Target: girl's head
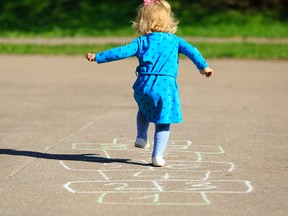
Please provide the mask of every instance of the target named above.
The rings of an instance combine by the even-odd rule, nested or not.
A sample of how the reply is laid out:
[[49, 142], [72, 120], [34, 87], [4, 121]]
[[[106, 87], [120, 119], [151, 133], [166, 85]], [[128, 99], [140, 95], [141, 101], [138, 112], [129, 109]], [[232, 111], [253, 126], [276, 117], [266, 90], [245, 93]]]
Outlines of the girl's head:
[[133, 23], [132, 27], [138, 34], [143, 35], [148, 34], [152, 32], [162, 32], [175, 33], [177, 29], [178, 21], [174, 19], [174, 15], [171, 11], [171, 7], [169, 3], [165, 0], [145, 0], [144, 5], [140, 6], [136, 19]]

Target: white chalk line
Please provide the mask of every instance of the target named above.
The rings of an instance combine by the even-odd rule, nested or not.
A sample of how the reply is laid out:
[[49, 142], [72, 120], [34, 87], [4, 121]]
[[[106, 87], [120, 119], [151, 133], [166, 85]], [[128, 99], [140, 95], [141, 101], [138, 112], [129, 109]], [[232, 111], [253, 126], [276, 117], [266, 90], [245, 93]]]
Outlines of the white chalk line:
[[[205, 205], [210, 205], [211, 203], [211, 201], [209, 200], [204, 192], [200, 192], [199, 194], [202, 200], [202, 202], [191, 202], [185, 203], [181, 202], [181, 203], [173, 202], [167, 203], [169, 202], [159, 202], [160, 200], [160, 194], [158, 193], [152, 194], [154, 195], [149, 195], [142, 197], [134, 198], [130, 198], [130, 200], [141, 200], [149, 198], [153, 198], [153, 201], [151, 202], [139, 203], [132, 202], [134, 203], [128, 202], [113, 202], [109, 201], [109, 202], [104, 201], [105, 196], [108, 194], [114, 194], [112, 193], [107, 192], [107, 193], [100, 194], [102, 195], [98, 198], [98, 203], [101, 204], [120, 205], [128, 205], [141, 206], [145, 205], [164, 206], [189, 206], [198, 205], [196, 206]], [[163, 194], [162, 192], [161, 195]]]
[[153, 199], [153, 203], [158, 203], [159, 202], [160, 194], [158, 193], [154, 193], [156, 194], [146, 196], [142, 197], [144, 196], [135, 198], [130, 198], [130, 200], [141, 200], [145, 199], [150, 198], [152, 197]]
[[153, 183], [156, 187], [156, 188], [159, 192], [163, 192], [163, 189], [160, 184], [158, 184], [159, 181], [152, 180], [154, 181], [152, 181]]
[[[210, 205], [211, 203], [211, 202], [203, 192], [203, 194], [201, 193], [200, 195], [203, 202], [198, 202], [182, 203], [184, 202], [179, 203], [175, 202], [171, 203], [166, 202], [158, 202], [157, 198], [154, 198], [153, 202], [140, 203], [122, 202], [114, 202], [108, 201], [110, 202], [104, 201], [103, 202], [104, 197], [108, 194], [111, 194], [109, 193], [104, 193], [99, 197], [98, 202], [99, 204], [112, 205], [123, 205], [142, 206], [195, 206], [195, 205], [199, 206]], [[132, 199], [130, 197], [130, 200], [136, 200], [136, 198]]]
[[[170, 193], [198, 193], [202, 192], [214, 194], [247, 194], [252, 192], [253, 190], [252, 184], [250, 181], [246, 180], [209, 180], [205, 181], [199, 180], [113, 180], [105, 181], [101, 180], [103, 181], [74, 181], [68, 182], [62, 186], [70, 192], [75, 193], [81, 194], [108, 193], [106, 192], [113, 193], [127, 193], [142, 192], [144, 193], [148, 191], [146, 190], [154, 190], [159, 192]], [[209, 191], [209, 189], [215, 189], [213, 188], [199, 189], [195, 188], [194, 190], [187, 190], [187, 189], [183, 191], [179, 190], [175, 191], [171, 190], [165, 192], [159, 183], [172, 183], [170, 182], [175, 182], [175, 183], [179, 182], [194, 183], [201, 183], [195, 186], [203, 186], [203, 183], [207, 185], [208, 185], [212, 182], [213, 183], [225, 183], [229, 182], [234, 183], [243, 183], [247, 188], [247, 190], [243, 191]], [[79, 192], [71, 188], [70, 186], [74, 184], [85, 184], [89, 183], [105, 183], [105, 186], [121, 184], [123, 184], [123, 186], [122, 187], [118, 187], [119, 190], [103, 191], [91, 191]], [[151, 183], [151, 182], [157, 187], [155, 188], [133, 188], [120, 191], [124, 188], [127, 187], [129, 182], [147, 182]]]
[[103, 171], [99, 170], [97, 171], [105, 178], [103, 179], [110, 180], [104, 173]]
[[132, 190], [131, 188], [131, 191], [106, 191], [92, 191], [78, 192], [74, 190], [68, 186], [62, 186], [70, 192], [72, 193], [79, 194], [93, 194], [112, 193], [122, 194], [137, 193], [135, 192], [140, 193], [154, 192], [165, 193], [172, 193], [177, 194], [177, 193], [181, 194], [186, 193], [200, 194], [200, 193], [204, 192], [207, 194], [246, 194], [251, 193], [250, 188], [245, 191], [205, 191], [201, 190], [195, 191], [197, 190], [191, 191], [167, 191], [161, 192], [161, 191], [149, 188], [140, 188], [144, 190]]
[[195, 151], [195, 155], [196, 154], [198, 159], [196, 160], [198, 161], [202, 161], [202, 155], [214, 155], [225, 154], [225, 153], [224, 149], [220, 146], [218, 146], [219, 152], [199, 152]]

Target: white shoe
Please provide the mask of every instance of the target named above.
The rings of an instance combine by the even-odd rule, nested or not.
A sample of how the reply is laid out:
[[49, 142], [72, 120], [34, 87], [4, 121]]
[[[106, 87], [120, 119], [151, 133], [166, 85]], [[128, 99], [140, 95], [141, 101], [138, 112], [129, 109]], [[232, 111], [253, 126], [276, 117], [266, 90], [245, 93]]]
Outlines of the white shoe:
[[165, 161], [162, 157], [158, 156], [156, 156], [152, 158], [152, 164], [157, 167], [161, 167], [165, 165]]
[[149, 148], [150, 146], [150, 145], [147, 140], [140, 138], [136, 138], [135, 145], [135, 147], [142, 148]]

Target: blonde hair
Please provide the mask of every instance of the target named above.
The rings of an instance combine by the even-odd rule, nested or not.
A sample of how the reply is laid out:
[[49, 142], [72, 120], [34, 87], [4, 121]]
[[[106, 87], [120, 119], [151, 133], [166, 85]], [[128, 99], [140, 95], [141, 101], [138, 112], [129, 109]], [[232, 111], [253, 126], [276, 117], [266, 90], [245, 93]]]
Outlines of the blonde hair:
[[136, 32], [137, 34], [142, 35], [148, 34], [152, 32], [166, 32], [174, 34], [177, 30], [177, 26], [179, 22], [175, 19], [173, 13], [172, 13], [170, 4], [167, 1], [163, 0], [157, 0], [159, 1], [148, 3], [150, 4], [140, 6], [137, 17], [136, 18], [132, 25], [132, 27]]

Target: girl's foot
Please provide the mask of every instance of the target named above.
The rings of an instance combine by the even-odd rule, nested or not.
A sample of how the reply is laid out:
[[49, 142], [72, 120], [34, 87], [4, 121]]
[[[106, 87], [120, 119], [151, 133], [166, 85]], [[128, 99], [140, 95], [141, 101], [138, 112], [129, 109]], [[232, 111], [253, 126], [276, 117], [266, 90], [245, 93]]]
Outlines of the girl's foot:
[[152, 162], [153, 166], [160, 167], [161, 167], [165, 165], [165, 161], [162, 157], [158, 156], [156, 156], [152, 158]]
[[135, 145], [135, 147], [140, 148], [149, 148], [150, 146], [150, 145], [147, 140], [140, 138], [136, 138]]

